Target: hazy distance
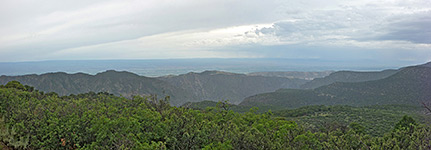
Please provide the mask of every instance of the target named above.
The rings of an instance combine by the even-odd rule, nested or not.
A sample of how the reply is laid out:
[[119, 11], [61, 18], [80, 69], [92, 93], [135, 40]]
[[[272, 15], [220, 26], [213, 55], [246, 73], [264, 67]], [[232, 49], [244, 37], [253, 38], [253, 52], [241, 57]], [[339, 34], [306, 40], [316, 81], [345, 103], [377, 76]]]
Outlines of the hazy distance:
[[219, 59], [174, 59], [130, 60], [79, 60], [47, 61], [25, 62], [4, 62], [0, 63], [0, 75], [13, 75], [36, 74], [41, 74], [51, 72], [57, 72], [76, 73], [80, 72], [90, 74], [94, 74], [108, 70], [126, 71], [135, 73], [139, 75], [152, 77], [170, 75], [184, 74], [190, 72], [201, 72], [207, 70], [216, 70], [237, 73], [266, 72], [271, 72], [278, 71], [282, 72], [291, 71], [301, 71], [305, 72], [316, 71], [332, 71], [345, 70], [368, 71], [374, 71], [388, 69], [394, 69], [415, 64], [415, 62], [406, 61], [402, 61], [394, 63], [390, 62], [366, 60], [362, 61], [338, 61], [330, 60], [308, 59], [258, 59]]

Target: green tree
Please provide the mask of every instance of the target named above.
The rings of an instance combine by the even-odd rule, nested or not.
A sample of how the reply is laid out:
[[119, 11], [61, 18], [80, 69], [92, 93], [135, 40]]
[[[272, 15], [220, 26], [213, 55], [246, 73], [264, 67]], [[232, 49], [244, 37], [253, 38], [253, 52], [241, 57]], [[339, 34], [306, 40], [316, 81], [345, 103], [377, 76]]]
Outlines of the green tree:
[[22, 90], [25, 90], [24, 84], [23, 86], [20, 82], [16, 81], [12, 81], [8, 82], [5, 86], [7, 88], [14, 88]]
[[411, 117], [406, 115], [394, 126], [394, 130], [412, 130], [416, 125], [417, 127], [417, 125], [416, 121]]

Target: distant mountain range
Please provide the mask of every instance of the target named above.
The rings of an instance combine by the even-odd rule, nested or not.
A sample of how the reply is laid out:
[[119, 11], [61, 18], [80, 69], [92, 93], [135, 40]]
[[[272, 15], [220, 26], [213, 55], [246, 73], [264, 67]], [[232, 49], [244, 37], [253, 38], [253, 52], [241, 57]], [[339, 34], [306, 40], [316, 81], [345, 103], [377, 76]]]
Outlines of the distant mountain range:
[[248, 75], [253, 76], [257, 76], [276, 77], [281, 77], [294, 79], [295, 78], [297, 79], [312, 80], [316, 78], [322, 78], [329, 75], [335, 71], [331, 71], [313, 72], [302, 72], [294, 71], [282, 72], [278, 71], [276, 72], [254, 72], [246, 74]]
[[92, 91], [95, 92], [108, 92], [116, 95], [120, 95], [128, 97], [135, 95], [146, 95], [155, 94], [161, 96], [171, 96], [171, 104], [178, 106], [186, 102], [192, 102], [206, 100], [211, 100], [215, 101], [224, 100], [228, 100], [232, 103], [238, 104], [246, 97], [265, 92], [270, 92], [282, 88], [298, 88], [307, 81], [300, 79], [291, 79], [278, 77], [249, 76], [242, 74], [238, 74], [216, 71], [207, 71], [200, 73], [191, 73], [175, 76], [170, 76], [154, 78], [141, 76], [125, 71], [121, 72], [110, 70], [94, 75], [90, 75], [81, 73], [69, 74], [60, 72], [56, 73], [49, 73], [40, 75], [4, 76], [0, 76], [0, 84], [5, 84], [10, 81], [15, 80], [27, 85], [33, 86], [37, 89], [47, 92], [55, 92], [61, 95], [65, 95], [83, 93]]
[[82, 73], [70, 74], [60, 72], [37, 75], [36, 74], [17, 76], [0, 76], [0, 84], [5, 84], [10, 81], [15, 80], [45, 92], [55, 92], [61, 95], [75, 94], [89, 92], [106, 92], [127, 97], [135, 95], [147, 95], [170, 96], [172, 105], [179, 106], [187, 102], [198, 102], [206, 100], [215, 101], [222, 101], [227, 100], [231, 103], [243, 106], [272, 106], [293, 108], [308, 105], [330, 105], [341, 104], [359, 106], [371, 104], [415, 104], [430, 97], [429, 79], [431, 62], [423, 65], [403, 68], [396, 70], [386, 70], [378, 72], [366, 72], [340, 71], [331, 73], [330, 71], [320, 72], [259, 72], [247, 74], [241, 74], [218, 71], [206, 71], [199, 73], [192, 73], [159, 77], [146, 77], [123, 71], [119, 72], [112, 70], [92, 75]]
[[126, 97], [130, 97], [133, 95], [145, 95], [156, 94], [160, 96], [167, 95], [172, 96], [172, 104], [178, 105], [187, 100], [193, 101], [196, 97], [186, 90], [173, 86], [170, 84], [160, 80], [141, 76], [128, 72], [121, 72], [111, 70], [94, 75], [90, 75], [81, 73], [71, 74], [61, 73], [63, 72], [55, 73], [50, 73], [39, 75], [9, 76], [0, 76], [0, 84], [5, 84], [10, 81], [15, 80], [27, 85], [32, 86], [41, 91], [48, 92], [55, 92], [60, 95], [64, 95], [84, 93], [92, 91], [95, 92], [108, 92], [117, 95], [121, 95]]
[[301, 88], [308, 89], [312, 89], [337, 82], [360, 82], [376, 80], [385, 78], [390, 76], [396, 73], [399, 70], [383, 70], [385, 71], [375, 72], [365, 72], [345, 71], [339, 71], [329, 74], [329, 75], [322, 78], [317, 78], [301, 86]]
[[[427, 64], [402, 68], [392, 75], [382, 79], [378, 79], [392, 73], [395, 71], [383, 71], [379, 73], [366, 73], [371, 77], [366, 79], [376, 79], [378, 80], [374, 80], [359, 82], [337, 82], [333, 83], [313, 89], [304, 90], [298, 89], [281, 89], [274, 92], [260, 94], [246, 98], [243, 102], [240, 103], [240, 106], [275, 106], [280, 107], [295, 108], [308, 105], [340, 105], [361, 106], [370, 105], [393, 104], [398, 104], [419, 105], [423, 101], [431, 101], [431, 70], [430, 63]], [[337, 74], [338, 72], [329, 75]]]
[[274, 91], [280, 88], [298, 88], [307, 81], [306, 80], [298, 79], [292, 79], [280, 77], [249, 76], [243, 74], [239, 74], [217, 71], [205, 71], [201, 73], [191, 73], [175, 76], [159, 77], [158, 79], [165, 81], [177, 87], [180, 87], [187, 90], [192, 92], [194, 96], [198, 97], [202, 100], [213, 100], [211, 101], [229, 100], [229, 102], [236, 104], [240, 103], [243, 99], [254, 94], [267, 92]]
[[256, 72], [279, 71], [313, 71], [336, 70], [382, 70], [386, 68], [395, 68], [402, 65], [414, 63], [418, 61], [406, 61], [390, 62], [380, 61], [360, 60], [338, 61], [318, 59], [295, 59], [273, 58], [196, 58], [192, 59], [146, 59], [142, 60], [138, 59], [134, 60], [63, 60], [41, 61], [19, 62], [0, 62], [0, 75], [8, 75], [10, 76], [30, 74], [42, 74], [52, 72], [57, 72], [76, 73], [81, 72], [94, 75], [103, 71], [107, 70], [128, 71], [140, 75], [150, 77], [157, 77], [167, 75], [176, 75], [185, 74], [191, 72], [201, 72], [207, 70], [221, 70], [229, 72], [243, 73]]
[[427, 67], [431, 67], [431, 62], [429, 62], [427, 63], [422, 65], [422, 66]]

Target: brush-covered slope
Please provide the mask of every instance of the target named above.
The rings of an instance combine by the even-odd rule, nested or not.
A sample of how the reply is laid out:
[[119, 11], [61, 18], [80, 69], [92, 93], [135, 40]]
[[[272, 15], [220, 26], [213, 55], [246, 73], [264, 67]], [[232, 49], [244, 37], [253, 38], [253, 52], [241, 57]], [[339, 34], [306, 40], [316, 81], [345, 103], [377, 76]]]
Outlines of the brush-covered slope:
[[367, 134], [375, 136], [381, 136], [394, 128], [390, 128], [399, 121], [399, 119], [406, 115], [413, 117], [419, 122], [428, 124], [431, 123], [431, 118], [426, 115], [422, 106], [398, 105], [379, 105], [355, 107], [354, 106], [338, 105], [329, 106], [319, 105], [313, 105], [292, 109], [282, 109], [275, 107], [260, 107], [258, 108], [250, 106], [242, 106], [220, 102], [206, 101], [200, 102], [190, 102], [183, 105], [183, 107], [207, 111], [217, 107], [228, 110], [231, 110], [235, 112], [246, 113], [252, 110], [258, 113], [267, 113], [270, 109], [275, 117], [284, 117], [288, 120], [292, 120], [296, 122], [307, 129], [314, 131], [323, 131], [334, 130], [337, 128], [347, 128], [351, 123], [356, 123], [364, 127], [363, 131]]
[[171, 96], [171, 103], [174, 105], [180, 105], [188, 101], [196, 99], [193, 95], [184, 89], [173, 86], [168, 83], [157, 79], [140, 76], [129, 72], [119, 72], [110, 70], [95, 75], [91, 75], [80, 73], [75, 74], [57, 73], [50, 73], [39, 75], [9, 76], [0, 76], [0, 84], [6, 84], [7, 82], [15, 80], [27, 85], [33, 86], [41, 91], [50, 92], [55, 92], [61, 95], [84, 93], [92, 91], [95, 92], [108, 92], [120, 96], [130, 97], [134, 95], [143, 95], [156, 94], [160, 96], [164, 96], [168, 95]]
[[210, 100], [214, 101], [227, 100], [232, 103], [237, 104], [241, 102], [246, 97], [261, 93], [273, 91], [277, 89], [284, 88], [299, 88], [300, 85], [304, 84], [307, 80], [295, 79], [291, 79], [280, 77], [247, 76], [243, 74], [239, 74], [217, 71], [206, 71], [201, 73], [190, 73], [177, 76], [173, 76], [161, 77], [159, 79], [163, 80], [175, 86], [183, 88], [189, 90], [197, 97], [201, 98], [201, 100]]
[[354, 123], [356, 123], [364, 127], [362, 131], [369, 135], [380, 136], [392, 130], [391, 126], [397, 123], [399, 119], [406, 115], [414, 118], [418, 121], [422, 123], [430, 124], [431, 118], [423, 113], [424, 109], [420, 106], [398, 105], [378, 105], [357, 107], [342, 105], [329, 106], [317, 105], [307, 106], [294, 109], [289, 109], [277, 111], [273, 111], [274, 115], [277, 116], [285, 117], [289, 120], [293, 120], [304, 127], [316, 131], [322, 130], [325, 131], [332, 130], [336, 127], [341, 128], [346, 127]]
[[308, 82], [300, 87], [306, 89], [312, 89], [337, 82], [360, 82], [376, 80], [382, 79], [390, 76], [396, 73], [399, 70], [383, 70], [385, 71], [373, 72], [367, 72], [347, 71], [339, 71], [332, 73], [329, 75], [325, 77], [321, 78], [316, 78], [309, 82]]
[[423, 101], [431, 101], [431, 67], [415, 66], [414, 67], [405, 67], [395, 74], [386, 78], [378, 80], [353, 83], [349, 83], [339, 82], [324, 86], [311, 90], [285, 89], [278, 90], [275, 92], [260, 94], [246, 98], [240, 105], [249, 106], [265, 106], [269, 105], [276, 106], [282, 106], [290, 108], [294, 108], [309, 105], [342, 105], [361, 106], [370, 105], [393, 104], [400, 104], [419, 105]]

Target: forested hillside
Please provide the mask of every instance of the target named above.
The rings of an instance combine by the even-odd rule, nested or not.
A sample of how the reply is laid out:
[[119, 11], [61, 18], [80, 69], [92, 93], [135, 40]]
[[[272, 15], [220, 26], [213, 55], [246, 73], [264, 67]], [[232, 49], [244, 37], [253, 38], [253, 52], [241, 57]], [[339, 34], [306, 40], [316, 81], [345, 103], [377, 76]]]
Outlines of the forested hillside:
[[363, 126], [362, 132], [374, 136], [381, 136], [385, 133], [389, 132], [393, 128], [388, 128], [399, 121], [399, 119], [406, 115], [411, 116], [416, 120], [422, 123], [430, 125], [431, 123], [431, 117], [427, 115], [425, 109], [419, 106], [399, 105], [379, 105], [356, 107], [344, 105], [327, 106], [319, 105], [315, 105], [313, 106], [306, 106], [295, 109], [289, 109], [274, 111], [274, 116], [281, 116], [294, 121], [306, 128], [313, 131], [318, 131], [333, 130], [333, 128], [345, 128], [353, 123]]
[[173, 86], [170, 84], [160, 80], [137, 75], [129, 72], [121, 72], [111, 70], [94, 75], [90, 75], [81, 73], [72, 74], [60, 73], [50, 73], [39, 75], [9, 76], [0, 76], [0, 84], [5, 84], [10, 81], [16, 80], [24, 84], [32, 86], [41, 91], [48, 92], [54, 92], [62, 96], [71, 94], [75, 94], [91, 92], [108, 92], [118, 96], [132, 97], [134, 95], [155, 95], [164, 96], [168, 95], [172, 97], [171, 103], [174, 105], [179, 105], [189, 101], [197, 100], [199, 98], [193, 97], [193, 94], [181, 88]]
[[183, 105], [183, 107], [196, 109], [200, 110], [204, 110], [208, 107], [223, 107], [229, 110], [242, 113], [248, 112], [251, 109], [259, 113], [264, 113], [269, 111], [273, 112], [274, 116], [279, 116], [287, 118], [289, 120], [293, 120], [306, 129], [313, 131], [322, 131], [333, 128], [347, 128], [348, 125], [352, 123], [356, 123], [364, 127], [364, 131], [363, 132], [373, 136], [381, 136], [392, 129], [387, 126], [391, 126], [400, 120], [399, 119], [406, 115], [410, 116], [422, 123], [431, 124], [431, 117], [427, 116], [426, 110], [421, 106], [399, 105], [379, 105], [356, 107], [344, 105], [335, 105], [331, 106], [317, 105], [313, 105], [292, 109], [287, 109], [283, 107], [271, 106], [259, 106], [259, 107], [235, 105], [224, 102], [203, 101], [201, 102], [190, 102]]
[[[46, 94], [38, 91], [31, 87], [22, 85], [15, 81], [0, 87], [0, 148], [13, 149], [428, 149], [431, 145], [431, 126], [416, 122], [413, 118], [406, 116], [397, 119], [401, 120], [391, 126], [391, 130], [381, 136], [372, 136], [368, 135], [365, 127], [357, 123], [352, 123], [344, 127], [333, 126], [319, 131], [309, 130], [287, 118], [274, 116], [272, 112], [257, 114], [252, 110], [242, 114], [227, 110], [225, 107], [211, 107], [204, 110], [196, 110], [169, 106], [167, 99], [160, 100], [136, 96], [130, 99], [106, 93], [90, 93], [59, 97], [56, 93]], [[292, 112], [282, 113], [292, 116]]]
[[177, 76], [170, 76], [157, 78], [167, 82], [177, 87], [181, 87], [190, 91], [197, 97], [198, 97], [202, 100], [210, 100], [214, 101], [225, 100], [229, 100], [229, 102], [237, 104], [241, 102], [244, 98], [260, 93], [269, 92], [274, 91], [280, 88], [299, 88], [300, 85], [304, 84], [307, 80], [297, 79], [291, 79], [280, 77], [247, 76], [243, 74], [239, 74], [217, 71], [207, 71], [200, 73], [190, 73]]
[[0, 76], [0, 84], [6, 84], [7, 82], [15, 80], [28, 85], [33, 86], [42, 91], [47, 92], [55, 92], [62, 96], [72, 94], [84, 93], [92, 91], [95, 92], [108, 92], [118, 96], [130, 97], [134, 95], [148, 95], [171, 96], [171, 104], [178, 106], [188, 102], [193, 102], [205, 100], [211, 100], [215, 101], [222, 100], [228, 100], [233, 103], [239, 103], [246, 97], [265, 92], [270, 92], [282, 88], [298, 88], [307, 81], [300, 79], [291, 79], [279, 77], [245, 76], [247, 75], [215, 71], [208, 71], [200, 73], [189, 73], [184, 75], [153, 78], [141, 76], [125, 71], [121, 72], [111, 70], [94, 75], [90, 75], [81, 73], [72, 74], [60, 73], [50, 73], [39, 75], [5, 76]]
[[373, 72], [367, 72], [347, 71], [339, 71], [332, 73], [329, 75], [322, 78], [316, 78], [309, 82], [308, 82], [300, 87], [302, 88], [307, 89], [312, 89], [331, 84], [337, 82], [360, 82], [376, 80], [382, 79], [390, 76], [396, 73], [399, 70], [383, 70], [385, 71]]
[[431, 68], [421, 66], [405, 67], [395, 74], [383, 79], [372, 81], [352, 83], [347, 83], [339, 82], [324, 86], [311, 90], [285, 89], [278, 90], [275, 92], [260, 94], [246, 98], [240, 105], [247, 106], [267, 106], [265, 105], [282, 106], [288, 108], [295, 108], [310, 105], [340, 105], [361, 106], [372, 105], [395, 104], [420, 105], [423, 102], [427, 102], [431, 101]]
[[[301, 88], [308, 89], [312, 89], [331, 84], [337, 82], [362, 82], [383, 79], [392, 75], [396, 73], [401, 69], [404, 69], [402, 68], [396, 70], [392, 69], [380, 71], [363, 72], [353, 71], [340, 71], [334, 72], [326, 76], [320, 78], [316, 78], [309, 82], [308, 82], [301, 86]], [[431, 67], [431, 62], [426, 63], [421, 65], [416, 66]]]

